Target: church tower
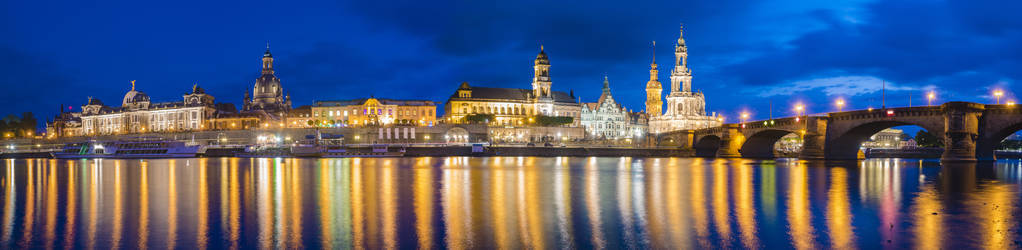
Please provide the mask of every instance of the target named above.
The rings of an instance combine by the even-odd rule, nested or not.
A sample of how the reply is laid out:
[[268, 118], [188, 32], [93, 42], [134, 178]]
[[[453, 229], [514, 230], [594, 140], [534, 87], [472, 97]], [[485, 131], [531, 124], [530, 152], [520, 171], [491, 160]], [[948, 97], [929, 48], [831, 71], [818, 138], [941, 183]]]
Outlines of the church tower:
[[551, 100], [552, 96], [551, 87], [552, 83], [549, 74], [550, 64], [547, 56], [545, 53], [542, 44], [540, 47], [541, 50], [534, 61], [534, 78], [532, 84], [534, 98], [544, 100]]
[[671, 95], [675, 95], [682, 92], [686, 93], [691, 92], [691, 85], [692, 75], [690, 70], [687, 66], [687, 47], [683, 35], [683, 26], [680, 30], [679, 35], [675, 49], [675, 66], [672, 71], [671, 80]]
[[655, 61], [655, 40], [653, 43], [653, 60], [650, 67], [650, 78], [646, 85], [646, 95], [647, 95], [645, 104], [647, 113], [650, 118], [659, 117], [662, 113], [662, 86], [658, 79], [658, 72], [657, 65]]
[[285, 96], [280, 80], [275, 74], [273, 67], [274, 60], [267, 44], [267, 47], [262, 58], [262, 67], [260, 77], [256, 79], [250, 100], [246, 93], [246, 99], [243, 108], [245, 110], [263, 110], [271, 114], [281, 116], [287, 111], [291, 109], [290, 99], [289, 96]]

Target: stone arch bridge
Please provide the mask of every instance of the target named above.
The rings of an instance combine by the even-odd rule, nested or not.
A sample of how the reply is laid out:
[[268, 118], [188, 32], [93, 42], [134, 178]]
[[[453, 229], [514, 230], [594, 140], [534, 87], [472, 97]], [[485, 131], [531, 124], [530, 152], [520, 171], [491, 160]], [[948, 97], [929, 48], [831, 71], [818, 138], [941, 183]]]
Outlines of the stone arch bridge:
[[1003, 139], [1022, 128], [1022, 110], [1014, 105], [989, 105], [965, 102], [949, 102], [939, 106], [926, 106], [849, 111], [807, 116], [782, 118], [764, 121], [752, 121], [705, 129], [677, 131], [656, 135], [656, 143], [660, 146], [680, 147], [693, 150], [697, 156], [718, 157], [772, 158], [774, 145], [783, 136], [793, 133], [800, 135], [804, 140], [799, 159], [856, 160], [860, 145], [875, 133], [887, 128], [906, 125], [916, 125], [943, 139], [945, 147], [942, 161], [962, 161], [995, 160], [994, 150]]

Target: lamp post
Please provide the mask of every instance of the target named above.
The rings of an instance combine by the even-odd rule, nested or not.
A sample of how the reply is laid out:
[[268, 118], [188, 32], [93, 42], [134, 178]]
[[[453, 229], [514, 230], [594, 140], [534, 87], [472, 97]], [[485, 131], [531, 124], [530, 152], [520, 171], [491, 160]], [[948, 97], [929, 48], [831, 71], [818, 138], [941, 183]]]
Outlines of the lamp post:
[[745, 126], [745, 122], [749, 116], [749, 114], [748, 113], [743, 111], [740, 115], [740, 122], [743, 129]]
[[930, 91], [927, 95], [928, 106], [932, 106], [932, 102], [935, 98], [935, 93], [932, 91]]
[[1002, 95], [1003, 97], [1003, 91], [1001, 90], [995, 90], [994, 93], [993, 93], [996, 99], [996, 104], [1000, 104], [1000, 99]]
[[841, 98], [838, 98], [835, 103], [838, 109], [838, 112], [842, 112], [843, 110], [843, 106], [845, 105], [845, 101]]

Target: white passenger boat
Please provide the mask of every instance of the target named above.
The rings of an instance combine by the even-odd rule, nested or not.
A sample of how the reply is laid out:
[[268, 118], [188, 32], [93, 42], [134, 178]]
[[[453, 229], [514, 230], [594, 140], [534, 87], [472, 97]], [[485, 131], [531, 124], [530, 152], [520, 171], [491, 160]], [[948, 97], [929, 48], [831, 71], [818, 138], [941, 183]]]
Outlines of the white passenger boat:
[[187, 145], [185, 142], [155, 138], [135, 138], [123, 140], [102, 142], [93, 140], [91, 141], [75, 143], [68, 143], [60, 151], [52, 153], [53, 157], [63, 159], [96, 158], [125, 158], [129, 159], [140, 158], [183, 158], [196, 157], [200, 154], [203, 147], [196, 145]]

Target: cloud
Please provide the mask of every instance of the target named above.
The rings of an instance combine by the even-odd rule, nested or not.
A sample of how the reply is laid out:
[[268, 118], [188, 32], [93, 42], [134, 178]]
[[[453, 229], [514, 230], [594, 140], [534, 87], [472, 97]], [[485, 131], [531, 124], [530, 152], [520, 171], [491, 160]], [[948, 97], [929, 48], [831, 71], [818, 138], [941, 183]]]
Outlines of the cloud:
[[761, 97], [786, 96], [803, 92], [818, 91], [823, 93], [827, 96], [842, 96], [851, 97], [876, 93], [883, 90], [890, 91], [916, 90], [923, 89], [918, 87], [900, 86], [897, 84], [872, 76], [839, 76], [837, 77], [819, 78], [807, 80], [803, 80], [777, 86], [762, 87], [756, 88], [752, 92]]

